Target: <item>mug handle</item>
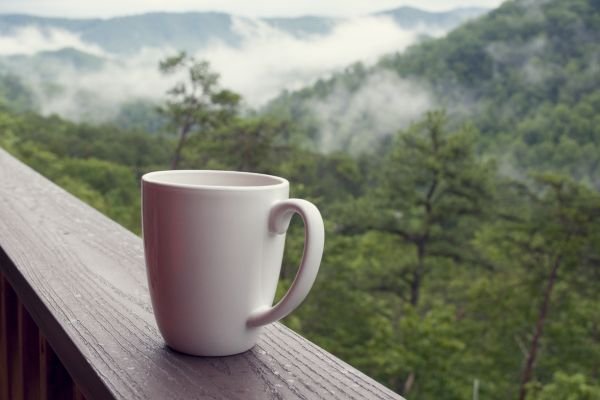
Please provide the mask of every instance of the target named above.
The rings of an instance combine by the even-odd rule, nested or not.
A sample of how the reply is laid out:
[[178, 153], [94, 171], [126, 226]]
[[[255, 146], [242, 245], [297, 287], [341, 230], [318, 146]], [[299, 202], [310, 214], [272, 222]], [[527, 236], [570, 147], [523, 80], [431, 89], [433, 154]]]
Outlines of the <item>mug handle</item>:
[[271, 209], [268, 223], [269, 231], [274, 234], [285, 234], [294, 213], [298, 213], [304, 221], [305, 242], [303, 254], [299, 269], [288, 291], [278, 303], [272, 307], [266, 306], [253, 312], [247, 321], [247, 327], [257, 327], [274, 322], [286, 316], [299, 306], [309, 292], [317, 276], [324, 248], [324, 224], [320, 213], [316, 206], [304, 199], [288, 199], [277, 202]]

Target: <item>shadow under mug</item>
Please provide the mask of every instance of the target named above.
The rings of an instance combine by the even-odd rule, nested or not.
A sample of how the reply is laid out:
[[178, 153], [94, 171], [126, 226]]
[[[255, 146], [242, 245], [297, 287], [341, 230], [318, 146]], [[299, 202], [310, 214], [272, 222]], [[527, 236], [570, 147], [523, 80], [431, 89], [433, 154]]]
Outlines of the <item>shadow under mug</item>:
[[[175, 170], [147, 173], [142, 178], [142, 218], [144, 247], [149, 288], [155, 317], [160, 331], [167, 344], [175, 350], [193, 355], [216, 356], [236, 354], [250, 349], [256, 342], [262, 326], [285, 317], [303, 301], [313, 284], [319, 268], [324, 245], [324, 225], [318, 209], [310, 202], [300, 199], [289, 199], [289, 182], [283, 178], [261, 174], [223, 171]], [[287, 228], [294, 213], [298, 213], [304, 221], [305, 242], [301, 265], [289, 290], [277, 304], [272, 307], [280, 272]]]

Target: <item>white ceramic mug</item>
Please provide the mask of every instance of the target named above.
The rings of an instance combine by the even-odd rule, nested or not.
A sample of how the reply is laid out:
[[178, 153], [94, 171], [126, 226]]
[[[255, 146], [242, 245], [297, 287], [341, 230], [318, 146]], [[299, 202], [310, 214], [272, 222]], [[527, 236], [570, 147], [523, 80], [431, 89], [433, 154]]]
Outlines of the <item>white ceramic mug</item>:
[[[176, 170], [147, 173], [142, 178], [142, 224], [148, 280], [153, 309], [160, 332], [168, 345], [175, 350], [193, 355], [216, 356], [235, 354], [248, 350], [255, 344], [261, 327], [286, 316], [302, 302], [312, 287], [318, 271], [324, 246], [324, 225], [318, 209], [309, 201], [289, 198], [289, 182], [282, 178], [261, 174], [220, 171]], [[276, 305], [272, 306], [279, 277], [284, 248], [286, 231], [293, 213], [297, 213], [303, 218], [305, 229], [305, 246], [300, 268], [288, 292]]]

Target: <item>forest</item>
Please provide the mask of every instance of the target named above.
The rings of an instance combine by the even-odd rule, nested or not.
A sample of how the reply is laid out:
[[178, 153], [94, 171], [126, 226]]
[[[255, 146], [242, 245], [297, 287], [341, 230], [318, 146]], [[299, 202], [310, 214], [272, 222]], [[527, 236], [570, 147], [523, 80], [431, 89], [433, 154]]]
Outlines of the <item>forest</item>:
[[[81, 199], [134, 232], [140, 234], [139, 179], [144, 172], [169, 168], [255, 171], [286, 177], [291, 183], [292, 196], [309, 199], [321, 209], [326, 225], [326, 248], [318, 279], [308, 299], [284, 324], [409, 399], [466, 399], [476, 395], [481, 399], [558, 400], [600, 400], [600, 30], [600, 4], [597, 0], [543, 1], [513, 0], [438, 39], [426, 39], [402, 53], [388, 55], [371, 68], [358, 64], [302, 90], [284, 93], [261, 110], [247, 110], [239, 94], [219, 86], [219, 75], [205, 62], [180, 53], [162, 61], [159, 67], [166, 76], [178, 70], [186, 72], [187, 79], [171, 88], [158, 110], [141, 110], [161, 122], [159, 131], [146, 132], [144, 124], [124, 123], [88, 124], [37, 114], [34, 94], [14, 76], [0, 75], [0, 146]], [[319, 151], [320, 127], [308, 104], [311, 99], [326, 98], [339, 84], [356, 93], [369, 77], [384, 70], [404, 79], [419, 80], [439, 101], [407, 127], [369, 139], [371, 122], [366, 115], [360, 126], [342, 126], [347, 143], [330, 152]], [[284, 293], [294, 276], [303, 243], [301, 220], [290, 227], [278, 293]]]

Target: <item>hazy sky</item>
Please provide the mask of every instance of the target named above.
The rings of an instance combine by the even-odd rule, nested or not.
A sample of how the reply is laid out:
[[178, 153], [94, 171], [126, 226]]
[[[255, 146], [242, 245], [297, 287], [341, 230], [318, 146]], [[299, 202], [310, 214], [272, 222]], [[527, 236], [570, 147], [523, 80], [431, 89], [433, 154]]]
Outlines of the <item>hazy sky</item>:
[[464, 6], [481, 6], [490, 8], [498, 6], [502, 1], [498, 0], [320, 0], [289, 1], [281, 0], [255, 0], [249, 1], [231, 0], [77, 0], [0, 0], [0, 13], [21, 13], [50, 16], [83, 17], [108, 17], [118, 15], [134, 14], [153, 11], [204, 11], [213, 10], [248, 16], [292, 16], [312, 14], [317, 15], [348, 16], [360, 15], [372, 12], [408, 5], [429, 10], [444, 10]]

